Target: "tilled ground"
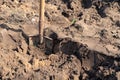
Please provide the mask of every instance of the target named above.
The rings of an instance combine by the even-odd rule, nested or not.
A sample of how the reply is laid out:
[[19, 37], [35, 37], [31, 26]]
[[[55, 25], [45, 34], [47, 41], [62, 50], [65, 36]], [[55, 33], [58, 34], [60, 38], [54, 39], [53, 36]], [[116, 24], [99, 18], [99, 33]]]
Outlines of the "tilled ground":
[[[3, 80], [61, 80], [120, 80], [120, 1], [118, 0], [60, 0], [46, 0], [45, 15], [45, 33], [44, 31], [46, 37], [45, 42], [42, 46], [38, 44], [38, 31], [39, 5], [39, 0], [1, 0], [0, 3], [0, 79]], [[33, 45], [30, 44], [30, 35], [33, 35], [32, 42], [33, 40]], [[47, 39], [50, 38], [51, 40]]]

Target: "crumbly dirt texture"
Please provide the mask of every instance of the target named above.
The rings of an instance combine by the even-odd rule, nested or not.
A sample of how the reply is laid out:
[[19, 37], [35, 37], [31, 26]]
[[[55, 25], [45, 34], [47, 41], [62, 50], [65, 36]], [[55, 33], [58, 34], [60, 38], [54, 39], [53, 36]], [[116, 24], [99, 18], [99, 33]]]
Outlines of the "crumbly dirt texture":
[[44, 34], [45, 38], [43, 44], [39, 44], [38, 30], [39, 14], [39, 0], [0, 0], [0, 80], [120, 80], [120, 0], [45, 0], [45, 25]]

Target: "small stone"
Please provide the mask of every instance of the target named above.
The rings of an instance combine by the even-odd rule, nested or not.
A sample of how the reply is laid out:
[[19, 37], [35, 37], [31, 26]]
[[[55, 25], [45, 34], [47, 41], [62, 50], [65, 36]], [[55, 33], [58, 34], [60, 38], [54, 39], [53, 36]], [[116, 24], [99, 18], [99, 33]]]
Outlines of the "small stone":
[[120, 80], [120, 72], [117, 72], [116, 74], [117, 80]]
[[59, 56], [54, 54], [51, 54], [49, 57], [50, 61], [54, 61], [59, 60]]
[[33, 41], [31, 35], [29, 38], [29, 45], [33, 45]]
[[78, 75], [74, 75], [74, 80], [79, 80], [79, 76]]
[[111, 75], [110, 74], [109, 70], [104, 70], [103, 73], [104, 77], [105, 76]]
[[82, 79], [82, 80], [86, 80], [86, 79], [88, 76], [88, 74], [84, 73]]
[[39, 59], [33, 59], [33, 69], [35, 70], [39, 69]]
[[118, 62], [116, 61], [114, 61], [114, 65], [117, 66], [118, 66]]
[[99, 67], [102, 72], [104, 68], [101, 66]]

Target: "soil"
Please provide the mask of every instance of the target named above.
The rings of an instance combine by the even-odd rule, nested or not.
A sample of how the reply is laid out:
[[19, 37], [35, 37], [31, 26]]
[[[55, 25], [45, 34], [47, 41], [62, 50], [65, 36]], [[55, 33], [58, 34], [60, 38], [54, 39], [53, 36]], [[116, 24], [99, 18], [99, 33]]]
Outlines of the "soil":
[[38, 30], [39, 14], [39, 0], [0, 0], [0, 80], [120, 80], [120, 0], [46, 0], [45, 11], [45, 20], [44, 39], [44, 44], [39, 44]]

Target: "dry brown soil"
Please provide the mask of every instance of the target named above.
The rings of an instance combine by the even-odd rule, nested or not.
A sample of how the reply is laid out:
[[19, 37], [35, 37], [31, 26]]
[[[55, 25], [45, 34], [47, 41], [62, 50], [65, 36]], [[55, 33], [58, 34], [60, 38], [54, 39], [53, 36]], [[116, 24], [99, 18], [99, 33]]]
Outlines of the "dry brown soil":
[[[45, 26], [44, 33], [45, 37], [44, 44], [39, 45], [38, 32], [39, 10], [39, 0], [0, 0], [0, 80], [120, 80], [120, 0], [46, 0], [45, 11]], [[30, 36], [32, 36], [32, 40], [30, 40]]]

